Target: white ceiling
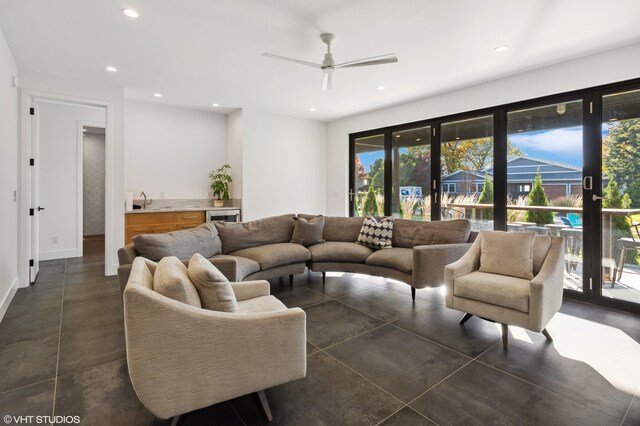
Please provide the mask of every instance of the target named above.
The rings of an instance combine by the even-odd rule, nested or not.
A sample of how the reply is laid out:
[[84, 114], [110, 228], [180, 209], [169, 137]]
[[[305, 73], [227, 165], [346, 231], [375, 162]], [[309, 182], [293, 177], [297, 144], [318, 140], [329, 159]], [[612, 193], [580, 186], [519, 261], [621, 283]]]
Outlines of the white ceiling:
[[[226, 112], [230, 110], [210, 107], [215, 102], [226, 108], [251, 108], [326, 121], [486, 81], [640, 41], [640, 0], [321, 0], [55, 0], [1, 0], [0, 5], [0, 26], [20, 68], [125, 87], [127, 99]], [[397, 64], [336, 70], [333, 92], [321, 93], [321, 70], [261, 57], [263, 51], [320, 63], [325, 49], [318, 36], [325, 31], [338, 35], [332, 49], [337, 63], [394, 52], [400, 60]], [[120, 12], [123, 7], [135, 8], [141, 15], [137, 20], [127, 18]], [[500, 55], [493, 49], [504, 44], [511, 48]], [[107, 64], [119, 68], [117, 74], [104, 71]], [[155, 91], [163, 94], [161, 100], [152, 96]], [[384, 91], [375, 90], [382, 84]]]

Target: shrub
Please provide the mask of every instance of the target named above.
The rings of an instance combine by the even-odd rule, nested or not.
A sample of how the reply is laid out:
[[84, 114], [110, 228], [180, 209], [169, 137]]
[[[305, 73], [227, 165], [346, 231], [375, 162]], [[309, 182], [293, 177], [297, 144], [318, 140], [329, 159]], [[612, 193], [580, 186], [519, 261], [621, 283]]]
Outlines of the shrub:
[[[549, 201], [542, 185], [542, 181], [540, 173], [538, 168], [534, 182], [533, 187], [528, 197], [529, 199], [528, 206], [549, 206]], [[552, 224], [554, 216], [552, 211], [538, 211], [528, 210], [525, 215], [525, 221], [536, 223], [537, 225]]]
[[375, 189], [373, 185], [370, 185], [364, 201], [364, 204], [362, 210], [362, 216], [380, 216], [378, 208], [377, 199], [377, 194]]

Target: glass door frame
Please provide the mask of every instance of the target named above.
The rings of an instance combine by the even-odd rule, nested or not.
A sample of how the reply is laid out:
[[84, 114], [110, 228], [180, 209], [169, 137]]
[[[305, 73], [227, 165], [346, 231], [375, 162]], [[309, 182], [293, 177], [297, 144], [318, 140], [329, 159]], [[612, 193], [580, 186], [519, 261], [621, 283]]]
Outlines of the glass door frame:
[[[440, 125], [445, 122], [461, 120], [493, 114], [494, 132], [494, 230], [506, 230], [507, 214], [506, 196], [507, 192], [507, 112], [520, 109], [533, 108], [550, 104], [581, 100], [583, 104], [583, 178], [591, 176], [591, 189], [585, 189], [583, 180], [583, 227], [591, 231], [583, 235], [583, 291], [579, 292], [565, 289], [564, 294], [569, 297], [588, 301], [593, 303], [640, 313], [640, 304], [603, 297], [601, 272], [602, 264], [602, 202], [592, 200], [593, 194], [601, 196], [602, 180], [602, 121], [603, 117], [602, 102], [603, 96], [628, 91], [640, 89], [640, 78], [560, 93], [531, 99], [407, 123], [349, 134], [349, 191], [354, 187], [354, 147], [355, 139], [384, 133], [385, 141], [385, 170], [390, 170], [391, 132], [418, 127], [431, 126], [432, 132], [431, 145], [432, 151], [431, 220], [440, 220], [440, 160], [441, 154]], [[391, 213], [391, 202], [385, 196], [385, 216]], [[385, 173], [385, 187], [391, 188], [391, 173]], [[354, 215], [354, 201], [349, 199], [349, 214]]]

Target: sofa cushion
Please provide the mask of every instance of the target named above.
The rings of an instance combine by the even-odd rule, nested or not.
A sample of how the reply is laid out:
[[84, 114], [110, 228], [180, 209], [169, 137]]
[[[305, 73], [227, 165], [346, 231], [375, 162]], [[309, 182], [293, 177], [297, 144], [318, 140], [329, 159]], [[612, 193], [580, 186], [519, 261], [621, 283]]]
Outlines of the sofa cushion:
[[259, 271], [260, 271], [260, 265], [256, 261], [244, 257], [227, 255], [216, 255], [210, 259], [217, 259], [232, 258], [236, 260], [236, 278], [238, 281], [243, 280], [247, 276]]
[[470, 221], [465, 219], [446, 221], [436, 221], [432, 222], [402, 219], [396, 219], [394, 223], [392, 239], [392, 246], [397, 247], [413, 248], [418, 245], [448, 244], [465, 243], [468, 241], [471, 228]]
[[355, 243], [357, 240], [364, 221], [364, 217], [343, 217], [325, 216], [325, 223], [323, 233], [323, 237], [325, 241], [333, 241], [350, 242]]
[[373, 252], [366, 260], [366, 264], [374, 266], [380, 266], [395, 269], [410, 274], [412, 273], [413, 265], [413, 249], [395, 247]]
[[480, 264], [479, 271], [489, 273], [506, 275], [531, 280], [533, 277], [533, 241], [535, 234], [534, 232], [517, 232], [489, 231], [482, 231], [480, 234]]
[[295, 224], [291, 242], [294, 243], [300, 244], [306, 247], [324, 242], [323, 235], [323, 230], [325, 221], [323, 216], [318, 216], [310, 219], [306, 219], [301, 217], [295, 217]]
[[262, 296], [243, 300], [238, 302], [238, 313], [251, 313], [270, 312], [287, 310], [287, 307], [279, 300], [275, 297], [270, 295], [268, 296]]
[[201, 255], [196, 253], [191, 257], [188, 267], [188, 273], [191, 280], [199, 294], [202, 306], [206, 309], [227, 312], [236, 312], [238, 307], [235, 294], [227, 278], [208, 260]]
[[276, 244], [270, 244], [243, 249], [232, 253], [232, 255], [248, 258], [258, 262], [261, 270], [269, 269], [280, 266], [284, 266], [299, 263], [303, 263], [310, 259], [310, 254], [308, 249], [298, 244], [290, 243], [280, 243]]
[[187, 267], [176, 256], [164, 257], [159, 261], [154, 275], [153, 286], [153, 290], [160, 294], [175, 300], [200, 308], [201, 304], [200, 298], [196, 289], [189, 277]]
[[351, 242], [343, 242], [329, 241], [321, 244], [314, 245], [308, 248], [311, 254], [311, 260], [314, 262], [341, 262], [364, 263], [369, 256], [374, 252], [371, 248]]
[[392, 244], [393, 222], [394, 222], [392, 217], [388, 217], [384, 218], [379, 221], [372, 217], [367, 217], [364, 221], [356, 243], [362, 245], [375, 249], [379, 249], [390, 248]]
[[462, 297], [468, 299], [475, 300], [520, 311], [520, 312], [529, 313], [529, 280], [503, 275], [475, 271], [469, 274], [461, 276], [455, 279], [453, 289], [454, 296]]
[[244, 223], [222, 222], [214, 222], [222, 242], [222, 253], [228, 254], [242, 249], [270, 244], [289, 242], [291, 239], [294, 227], [294, 214], [288, 214], [286, 215], [276, 216], [248, 222]]
[[194, 253], [199, 253], [205, 257], [210, 257], [215, 255], [221, 253], [221, 242], [216, 228], [213, 224], [205, 223], [195, 228], [159, 234], [144, 234], [133, 236], [133, 243], [139, 255], [154, 261], [158, 261], [164, 257], [171, 256], [175, 256], [182, 260], [189, 260]]

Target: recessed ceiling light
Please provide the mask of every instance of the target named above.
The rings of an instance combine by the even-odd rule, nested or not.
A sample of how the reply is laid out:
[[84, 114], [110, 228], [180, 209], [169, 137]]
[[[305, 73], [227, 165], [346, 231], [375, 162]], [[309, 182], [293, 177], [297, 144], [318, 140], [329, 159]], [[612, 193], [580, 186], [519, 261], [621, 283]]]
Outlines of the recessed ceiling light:
[[385, 89], [384, 86], [378, 86], [376, 89], [376, 90], [381, 91], [383, 91]]
[[421, 141], [421, 138], [416, 138], [417, 143], [418, 142]]
[[316, 111], [316, 108], [315, 107], [311, 107], [309, 110], [312, 112]]
[[86, 129], [84, 128], [81, 130], [84, 132], [86, 132]]
[[519, 129], [516, 131], [520, 132], [523, 132], [523, 129]]
[[214, 107], [218, 107], [221, 106], [217, 103], [213, 103], [212, 106]]
[[161, 98], [163, 95], [160, 93], [154, 93], [153, 96], [159, 98]]
[[505, 45], [501, 45], [503, 46], [499, 46], [494, 49], [496, 51], [494, 52], [500, 53], [505, 51], [508, 50], [509, 47]]
[[460, 140], [460, 137], [459, 136], [454, 138], [457, 140]]
[[116, 72], [118, 71], [117, 68], [116, 68], [112, 66], [107, 66], [106, 69], [107, 71], [112, 72]]
[[122, 9], [122, 13], [127, 16], [131, 18], [137, 18], [139, 15], [137, 11], [133, 9], [125, 8], [126, 9]]

